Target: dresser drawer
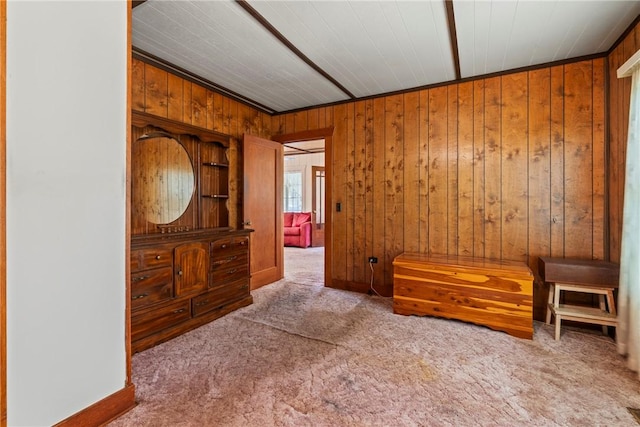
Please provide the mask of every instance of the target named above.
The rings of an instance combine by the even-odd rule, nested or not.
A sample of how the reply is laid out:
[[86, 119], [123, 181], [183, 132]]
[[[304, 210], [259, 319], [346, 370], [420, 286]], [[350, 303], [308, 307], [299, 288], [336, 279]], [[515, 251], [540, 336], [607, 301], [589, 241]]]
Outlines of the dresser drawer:
[[248, 265], [248, 254], [245, 252], [236, 252], [236, 253], [223, 256], [215, 256], [211, 258], [210, 263], [210, 272], [215, 272], [232, 269], [232, 268], [241, 267]]
[[168, 267], [146, 270], [131, 274], [131, 305], [132, 309], [137, 309], [159, 301], [171, 298], [173, 295], [173, 269]]
[[218, 286], [204, 294], [192, 299], [192, 305], [193, 315], [197, 316], [215, 309], [220, 308], [225, 305], [250, 295], [248, 280], [242, 280], [229, 284]]
[[131, 326], [132, 342], [153, 334], [171, 326], [182, 322], [191, 318], [190, 304], [190, 300], [184, 300], [172, 303], [162, 307], [157, 307], [152, 310], [132, 316], [131, 321]]
[[249, 242], [249, 238], [246, 236], [238, 236], [240, 237], [229, 238], [216, 240], [211, 243], [211, 252], [212, 256], [223, 255], [230, 252], [234, 252], [239, 249], [248, 248]]
[[235, 266], [231, 266], [224, 268], [219, 269], [215, 271], [210, 272], [209, 277], [209, 287], [212, 288], [228, 283], [243, 279], [249, 277], [249, 269], [247, 264]]
[[159, 248], [151, 248], [149, 249], [140, 249], [131, 251], [130, 259], [131, 263], [131, 271], [133, 272], [150, 268], [163, 267], [167, 266], [172, 267], [172, 253], [171, 249]]

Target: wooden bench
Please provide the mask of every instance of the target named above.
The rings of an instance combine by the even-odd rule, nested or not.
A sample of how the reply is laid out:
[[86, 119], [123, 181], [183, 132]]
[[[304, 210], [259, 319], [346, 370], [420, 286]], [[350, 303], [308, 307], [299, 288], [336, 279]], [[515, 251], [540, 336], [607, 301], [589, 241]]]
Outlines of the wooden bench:
[[533, 335], [533, 275], [526, 263], [511, 261], [498, 261], [468, 257], [404, 253], [393, 260], [394, 275], [394, 286], [393, 301], [394, 313], [406, 315], [428, 315], [470, 322], [504, 332], [517, 337], [531, 339]]
[[[555, 340], [560, 339], [561, 320], [567, 320], [602, 325], [603, 334], [608, 335], [608, 326], [617, 326], [617, 316], [614, 297], [614, 290], [618, 288], [619, 272], [619, 266], [613, 263], [599, 260], [539, 257], [539, 271], [542, 279], [549, 284], [549, 292], [546, 316], [546, 323], [550, 325], [552, 314], [555, 318]], [[591, 307], [560, 303], [562, 292], [579, 292], [598, 295], [599, 301], [599, 307]]]

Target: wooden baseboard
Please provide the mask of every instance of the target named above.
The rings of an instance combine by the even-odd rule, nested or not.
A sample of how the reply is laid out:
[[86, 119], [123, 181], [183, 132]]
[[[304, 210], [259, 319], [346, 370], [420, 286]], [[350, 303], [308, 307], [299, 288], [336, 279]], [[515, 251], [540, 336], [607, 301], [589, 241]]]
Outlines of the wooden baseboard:
[[70, 427], [75, 426], [94, 427], [102, 426], [128, 411], [136, 405], [135, 400], [135, 386], [131, 384], [125, 387], [62, 421], [56, 424], [55, 427]]

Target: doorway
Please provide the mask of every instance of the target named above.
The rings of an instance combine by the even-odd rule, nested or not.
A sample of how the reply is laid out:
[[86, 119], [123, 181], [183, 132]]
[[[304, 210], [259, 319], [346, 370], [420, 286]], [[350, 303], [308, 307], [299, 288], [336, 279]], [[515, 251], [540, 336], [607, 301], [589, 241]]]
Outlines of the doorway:
[[328, 209], [332, 204], [332, 142], [334, 127], [330, 126], [325, 128], [303, 131], [271, 137], [273, 140], [285, 144], [296, 142], [324, 139], [325, 165], [325, 192], [324, 197], [326, 209], [325, 213], [324, 232], [325, 236], [324, 243], [324, 285], [328, 287], [332, 287], [332, 209]]
[[[326, 218], [325, 149], [325, 141], [323, 137], [319, 139], [287, 142], [283, 144], [284, 168], [283, 191], [283, 212], [285, 212], [285, 233], [300, 233], [300, 237], [290, 238], [285, 235], [284, 260], [284, 277], [291, 280], [311, 285], [324, 285], [324, 234]], [[293, 214], [295, 219], [299, 215], [308, 219], [309, 224], [296, 227], [286, 222]], [[295, 227], [287, 228], [288, 224]]]

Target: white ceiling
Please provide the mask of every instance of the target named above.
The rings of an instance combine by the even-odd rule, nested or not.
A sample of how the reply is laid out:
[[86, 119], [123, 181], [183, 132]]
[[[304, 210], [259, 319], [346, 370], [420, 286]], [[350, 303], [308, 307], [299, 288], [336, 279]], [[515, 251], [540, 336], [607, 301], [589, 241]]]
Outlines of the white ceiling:
[[[244, 4], [262, 16], [263, 24], [236, 1], [187, 1], [148, 0], [133, 9], [132, 43], [138, 55], [146, 53], [237, 94], [272, 112], [280, 112], [414, 88], [456, 80], [456, 59], [450, 38], [445, 1], [263, 1], [249, 0]], [[453, 0], [453, 6], [461, 78], [465, 78], [606, 52], [640, 13], [640, 1], [593, 0], [589, 1], [552, 0], [548, 1], [473, 1]], [[303, 60], [265, 27], [265, 21], [310, 61]]]

